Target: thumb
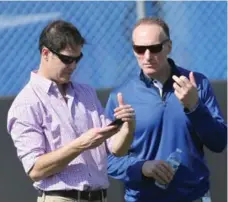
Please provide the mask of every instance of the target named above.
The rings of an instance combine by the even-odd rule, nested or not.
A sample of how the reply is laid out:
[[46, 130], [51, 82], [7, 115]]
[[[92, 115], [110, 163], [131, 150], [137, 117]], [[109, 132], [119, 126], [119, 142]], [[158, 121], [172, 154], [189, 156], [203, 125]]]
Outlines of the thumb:
[[119, 104], [119, 106], [124, 105], [124, 103], [122, 93], [118, 93], [117, 95], [117, 99]]
[[190, 72], [189, 77], [191, 84], [195, 87], [197, 87], [195, 79], [193, 72]]

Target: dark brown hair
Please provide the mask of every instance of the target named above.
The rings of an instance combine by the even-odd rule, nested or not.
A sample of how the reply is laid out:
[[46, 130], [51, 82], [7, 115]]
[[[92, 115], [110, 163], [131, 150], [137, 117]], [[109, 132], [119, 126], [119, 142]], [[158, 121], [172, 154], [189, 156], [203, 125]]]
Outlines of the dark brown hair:
[[45, 27], [41, 33], [39, 41], [39, 49], [41, 53], [43, 47], [45, 46], [59, 52], [63, 50], [68, 47], [74, 49], [75, 46], [79, 45], [83, 45], [85, 44], [85, 40], [81, 35], [77, 28], [72, 24], [68, 22], [61, 20], [58, 20], [51, 22]]

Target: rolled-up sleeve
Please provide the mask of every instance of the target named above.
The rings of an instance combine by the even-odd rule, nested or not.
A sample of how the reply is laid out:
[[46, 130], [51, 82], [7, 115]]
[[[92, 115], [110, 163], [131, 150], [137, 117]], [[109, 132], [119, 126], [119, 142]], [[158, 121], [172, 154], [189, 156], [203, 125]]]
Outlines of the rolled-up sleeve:
[[8, 132], [11, 136], [15, 147], [16, 147], [18, 157], [22, 163], [25, 171], [26, 171], [27, 175], [31, 169], [35, 163], [35, 162], [39, 156], [45, 153], [45, 140], [43, 132], [41, 122], [42, 124], [41, 116], [39, 116], [39, 112], [36, 107], [28, 104], [22, 104], [20, 105], [12, 105], [8, 113], [7, 124], [7, 128]]

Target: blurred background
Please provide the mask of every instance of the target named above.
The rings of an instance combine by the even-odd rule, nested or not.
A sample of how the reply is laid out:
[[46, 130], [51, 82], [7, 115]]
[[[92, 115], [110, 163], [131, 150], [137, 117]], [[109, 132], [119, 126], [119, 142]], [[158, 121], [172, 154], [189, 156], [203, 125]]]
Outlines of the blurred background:
[[[29, 80], [31, 71], [38, 68], [40, 57], [38, 47], [39, 35], [48, 22], [55, 19], [62, 19], [72, 22], [86, 39], [87, 43], [83, 49], [84, 58], [80, 62], [71, 80], [88, 84], [96, 88], [103, 105], [105, 105], [109, 91], [105, 90], [119, 85], [128, 78], [136, 74], [139, 70], [133, 54], [131, 37], [132, 29], [137, 20], [145, 16], [160, 16], [169, 24], [173, 44], [172, 57], [178, 65], [193, 71], [201, 72], [208, 77], [211, 81], [225, 118], [227, 114], [227, 102], [227, 1], [221, 1], [195, 2], [183, 1], [101, 1], [53, 2], [37, 1], [22, 1], [14, 2], [0, 1], [0, 8], [0, 112], [0, 139], [0, 160], [1, 164], [0, 173], [0, 202], [32, 202], [36, 200], [36, 193], [32, 186], [31, 182], [25, 175], [21, 165], [16, 156], [16, 152], [9, 135], [6, 131], [6, 122], [7, 112], [13, 99]], [[211, 179], [212, 183], [211, 193], [213, 202], [225, 202], [227, 189], [226, 179], [227, 165], [226, 151], [221, 154], [214, 154], [206, 149], [206, 154], [212, 175]], [[109, 191], [109, 202], [122, 202], [123, 188], [121, 183], [111, 180], [111, 187]]]
[[176, 2], [156, 1], [136, 2], [132, 1], [112, 2], [91, 2], [87, 1], [69, 2], [25, 2], [0, 2], [0, 45], [1, 49], [0, 59], [1, 63], [0, 70], [0, 96], [16, 95], [29, 79], [30, 75], [30, 71], [38, 68], [40, 56], [38, 49], [38, 42], [40, 33], [46, 24], [51, 20], [60, 18], [72, 22], [80, 31], [86, 39], [88, 43], [84, 48], [83, 52], [85, 56], [78, 66], [72, 79], [92, 85], [96, 88], [110, 88], [118, 85], [131, 76], [137, 73], [138, 69], [132, 50], [131, 35], [132, 29], [137, 20], [144, 16], [160, 16], [167, 22], [170, 27], [171, 37], [173, 41], [173, 48], [171, 56], [176, 62], [179, 65], [194, 71], [198, 71], [203, 73], [210, 79], [226, 79], [227, 51], [227, 2], [203, 2]]

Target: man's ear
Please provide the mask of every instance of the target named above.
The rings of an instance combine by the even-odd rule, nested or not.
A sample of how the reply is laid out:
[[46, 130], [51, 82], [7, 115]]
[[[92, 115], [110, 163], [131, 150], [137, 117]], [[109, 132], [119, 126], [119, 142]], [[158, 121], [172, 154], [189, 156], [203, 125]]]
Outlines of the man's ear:
[[172, 49], [172, 41], [171, 40], [167, 42], [167, 55], [169, 55], [171, 53]]
[[45, 60], [49, 60], [48, 59], [49, 50], [45, 47], [43, 47], [41, 51], [41, 55]]

